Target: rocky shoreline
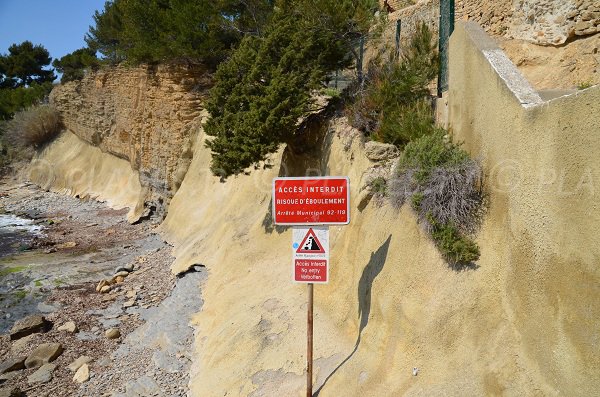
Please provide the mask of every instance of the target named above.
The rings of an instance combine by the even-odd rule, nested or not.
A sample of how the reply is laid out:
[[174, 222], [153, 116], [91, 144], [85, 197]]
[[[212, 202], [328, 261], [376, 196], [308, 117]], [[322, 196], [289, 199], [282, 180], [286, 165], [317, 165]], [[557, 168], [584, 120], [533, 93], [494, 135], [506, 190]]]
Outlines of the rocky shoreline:
[[[0, 307], [3, 324], [12, 331], [0, 337], [0, 396], [188, 396], [189, 370], [192, 358], [193, 329], [189, 324], [190, 317], [201, 308], [200, 286], [205, 277], [204, 267], [196, 266], [196, 270], [177, 277], [170, 274], [171, 249], [155, 231], [156, 225], [149, 220], [133, 226], [124, 221], [124, 211], [110, 210], [100, 203], [78, 199], [40, 190], [34, 186], [4, 179], [0, 187], [0, 208], [11, 214], [29, 214], [35, 223], [44, 225], [44, 236], [35, 239], [26, 250], [0, 258], [1, 282], [14, 284], [14, 288], [0, 295]], [[12, 299], [17, 292], [21, 299]], [[27, 310], [18, 310], [23, 303]]]

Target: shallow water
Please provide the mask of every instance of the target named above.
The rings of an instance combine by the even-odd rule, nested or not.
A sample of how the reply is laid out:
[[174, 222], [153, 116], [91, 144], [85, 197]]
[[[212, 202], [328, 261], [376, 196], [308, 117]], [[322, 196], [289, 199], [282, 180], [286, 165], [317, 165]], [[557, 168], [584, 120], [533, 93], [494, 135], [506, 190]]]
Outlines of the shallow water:
[[43, 227], [34, 223], [34, 221], [29, 219], [21, 218], [11, 214], [0, 214], [0, 258], [14, 253], [20, 250], [26, 249], [35, 237], [42, 235]]

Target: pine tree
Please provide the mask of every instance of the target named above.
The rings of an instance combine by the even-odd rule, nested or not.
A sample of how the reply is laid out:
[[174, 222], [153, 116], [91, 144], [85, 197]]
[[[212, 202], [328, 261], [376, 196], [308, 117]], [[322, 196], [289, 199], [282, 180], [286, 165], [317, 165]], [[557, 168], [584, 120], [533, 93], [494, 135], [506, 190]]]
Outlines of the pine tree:
[[[352, 62], [349, 41], [350, 37], [361, 34], [358, 23], [354, 18], [360, 8], [357, 1], [306, 1], [278, 3], [277, 10], [268, 24], [262, 37], [245, 37], [230, 59], [220, 64], [215, 77], [215, 84], [207, 107], [211, 116], [205, 126], [206, 133], [215, 137], [207, 142], [213, 157], [211, 168], [214, 174], [224, 177], [240, 173], [253, 164], [265, 160], [267, 155], [276, 151], [280, 144], [291, 141], [296, 133], [299, 120], [310, 112], [312, 92], [321, 86], [328, 72], [347, 66]], [[334, 14], [343, 11], [343, 15]], [[364, 23], [362, 29], [368, 29]]]

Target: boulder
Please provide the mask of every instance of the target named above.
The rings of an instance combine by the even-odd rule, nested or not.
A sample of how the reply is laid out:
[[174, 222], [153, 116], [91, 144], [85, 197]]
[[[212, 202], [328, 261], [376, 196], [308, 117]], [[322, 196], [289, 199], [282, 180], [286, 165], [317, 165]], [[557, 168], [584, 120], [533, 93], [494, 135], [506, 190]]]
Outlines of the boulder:
[[105, 331], [105, 336], [109, 339], [116, 339], [120, 337], [121, 335], [119, 329], [115, 328], [111, 328]]
[[52, 380], [52, 372], [56, 369], [56, 365], [47, 363], [42, 365], [39, 369], [26, 378], [29, 384], [41, 383], [46, 383]]
[[22, 397], [26, 395], [17, 387], [10, 387], [8, 388], [4, 388], [0, 389], [0, 397]]
[[72, 321], [69, 321], [59, 327], [58, 328], [59, 331], [65, 331], [69, 333], [74, 333], [78, 332], [78, 328], [76, 324]]
[[35, 333], [43, 332], [47, 331], [51, 327], [51, 323], [46, 320], [43, 316], [39, 315], [33, 315], [24, 318], [16, 322], [13, 326], [10, 332], [10, 340], [16, 340]]
[[106, 286], [110, 285], [109, 281], [104, 279], [97, 284], [96, 289], [97, 292], [101, 292], [101, 289]]
[[115, 270], [114, 273], [115, 275], [120, 272], [125, 271], [129, 273], [133, 271], [134, 269], [134, 265], [133, 263], [129, 263], [122, 266], [118, 266]]
[[110, 291], [111, 290], [111, 286], [110, 285], [106, 285], [104, 286], [100, 289], [101, 294], [102, 293], [106, 293]]
[[373, 141], [368, 141], [365, 145], [365, 154], [368, 159], [375, 162], [391, 159], [399, 156], [399, 152], [398, 148], [394, 145], [390, 144], [377, 142]]
[[25, 361], [26, 357], [18, 357], [16, 358], [11, 358], [7, 359], [0, 363], [0, 374], [4, 374], [10, 372], [21, 370], [25, 368]]
[[79, 383], [83, 383], [89, 380], [90, 376], [89, 368], [88, 364], [83, 364], [77, 371], [73, 377], [73, 381]]
[[25, 361], [25, 368], [35, 368], [43, 366], [45, 364], [53, 361], [63, 353], [63, 346], [59, 343], [47, 343], [39, 345], [36, 349], [34, 349]]
[[87, 356], [81, 356], [73, 362], [67, 367], [70, 371], [75, 372], [79, 369], [82, 365], [87, 364], [93, 361], [91, 357]]

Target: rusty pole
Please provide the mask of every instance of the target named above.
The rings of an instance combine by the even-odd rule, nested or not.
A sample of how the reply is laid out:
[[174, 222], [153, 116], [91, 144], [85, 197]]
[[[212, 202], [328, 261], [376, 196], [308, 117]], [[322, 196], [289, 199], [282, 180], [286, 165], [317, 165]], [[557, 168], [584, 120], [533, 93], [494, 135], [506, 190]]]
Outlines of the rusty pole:
[[308, 283], [308, 299], [307, 322], [307, 392], [306, 397], [312, 397], [313, 365], [313, 283]]

